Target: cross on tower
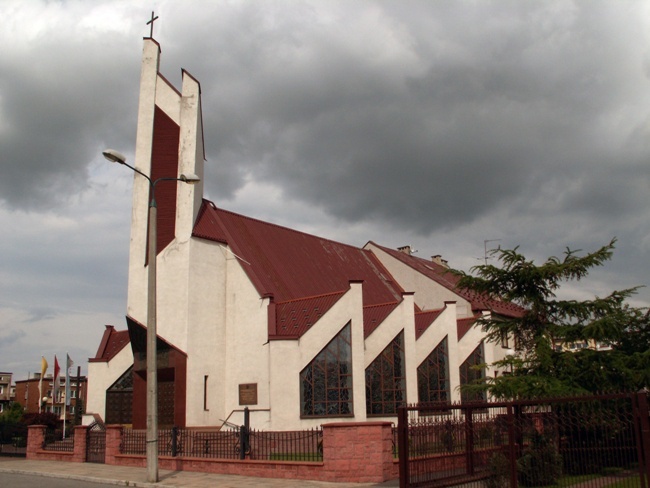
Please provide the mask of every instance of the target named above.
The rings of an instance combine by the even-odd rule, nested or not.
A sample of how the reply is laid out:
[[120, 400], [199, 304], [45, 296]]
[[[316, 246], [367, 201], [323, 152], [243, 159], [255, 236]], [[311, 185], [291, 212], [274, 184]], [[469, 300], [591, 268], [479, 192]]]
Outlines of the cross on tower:
[[152, 11], [151, 18], [146, 24], [146, 25], [150, 25], [150, 38], [154, 39], [153, 38], [153, 29], [155, 20], [159, 19], [158, 18], [158, 16], [155, 16], [154, 18], [154, 11]]

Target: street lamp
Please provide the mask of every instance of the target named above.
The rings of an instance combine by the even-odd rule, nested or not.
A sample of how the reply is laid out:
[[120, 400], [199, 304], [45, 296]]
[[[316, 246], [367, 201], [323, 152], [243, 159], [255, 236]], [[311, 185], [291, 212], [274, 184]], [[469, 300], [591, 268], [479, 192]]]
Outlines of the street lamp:
[[181, 181], [192, 185], [200, 181], [199, 177], [194, 174], [187, 175], [181, 174], [180, 178], [164, 177], [153, 180], [141, 171], [126, 163], [125, 156], [114, 150], [108, 149], [102, 152], [107, 160], [124, 165], [147, 179], [150, 187], [148, 249], [148, 302], [146, 360], [147, 382], [146, 451], [147, 477], [148, 481], [154, 483], [158, 482], [158, 451], [157, 372], [156, 291], [157, 218], [157, 209], [155, 197], [155, 186], [162, 181]]

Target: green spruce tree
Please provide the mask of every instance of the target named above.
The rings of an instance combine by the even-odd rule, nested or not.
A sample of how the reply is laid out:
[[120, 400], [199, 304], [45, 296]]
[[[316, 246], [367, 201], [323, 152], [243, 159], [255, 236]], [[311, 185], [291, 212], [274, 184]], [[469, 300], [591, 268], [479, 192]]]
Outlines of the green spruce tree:
[[[631, 307], [624, 301], [635, 293], [637, 288], [615, 291], [605, 297], [582, 301], [558, 298], [557, 294], [563, 284], [584, 279], [592, 268], [602, 265], [611, 258], [616, 239], [594, 252], [581, 255], [580, 251], [566, 250], [562, 259], [550, 256], [542, 265], [529, 260], [515, 249], [498, 249], [492, 252], [500, 266], [488, 264], [472, 267], [471, 274], [455, 271], [459, 278], [458, 287], [483, 295], [490, 299], [511, 302], [521, 307], [521, 314], [514, 318], [492, 315], [479, 319], [478, 324], [486, 332], [488, 341], [497, 342], [507, 335], [516, 345], [515, 354], [493, 364], [512, 373], [484, 379], [480, 383], [464, 386], [470, 390], [487, 390], [496, 398], [527, 398], [612, 390], [636, 390], [650, 385], [650, 331], [648, 327], [649, 315], [645, 310]], [[611, 350], [601, 351], [588, 348], [573, 353], [561, 346], [577, 342], [598, 343], [610, 346]]]

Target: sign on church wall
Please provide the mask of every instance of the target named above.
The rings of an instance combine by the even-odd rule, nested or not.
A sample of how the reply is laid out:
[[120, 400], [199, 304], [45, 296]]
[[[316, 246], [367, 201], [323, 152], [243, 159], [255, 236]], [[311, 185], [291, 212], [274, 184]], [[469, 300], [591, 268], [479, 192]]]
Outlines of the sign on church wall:
[[249, 384], [239, 384], [239, 405], [257, 405], [257, 383], [251, 383]]

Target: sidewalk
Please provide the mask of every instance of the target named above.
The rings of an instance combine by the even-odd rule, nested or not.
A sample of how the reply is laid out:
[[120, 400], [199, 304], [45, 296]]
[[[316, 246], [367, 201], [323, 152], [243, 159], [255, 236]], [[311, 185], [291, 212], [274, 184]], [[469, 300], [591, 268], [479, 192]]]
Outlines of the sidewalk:
[[141, 468], [114, 466], [101, 464], [46, 461], [36, 461], [0, 456], [0, 480], [3, 473], [26, 474], [112, 484], [119, 486], [139, 487], [144, 488], [156, 487], [161, 488], [183, 488], [187, 487], [198, 488], [252, 488], [256, 487], [281, 488], [342, 488], [393, 487], [399, 486], [398, 480], [380, 484], [356, 483], [339, 483], [299, 480], [261, 478], [230, 475], [223, 475], [183, 471], [178, 472], [163, 470], [159, 471], [159, 483], [150, 483], [146, 481], [146, 468]]

